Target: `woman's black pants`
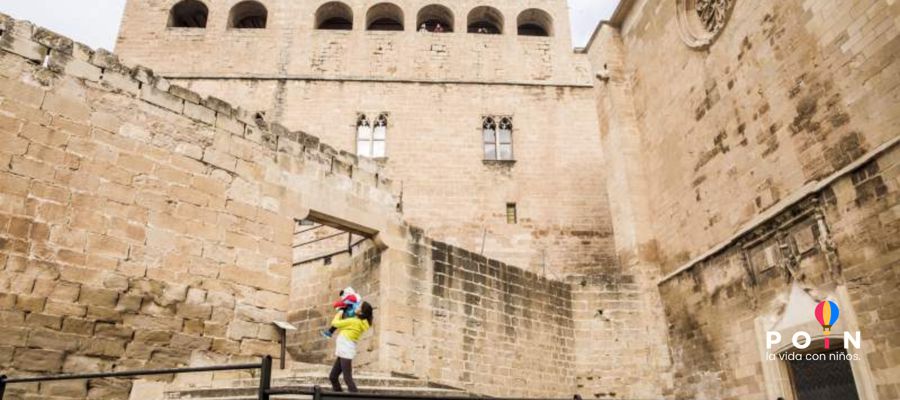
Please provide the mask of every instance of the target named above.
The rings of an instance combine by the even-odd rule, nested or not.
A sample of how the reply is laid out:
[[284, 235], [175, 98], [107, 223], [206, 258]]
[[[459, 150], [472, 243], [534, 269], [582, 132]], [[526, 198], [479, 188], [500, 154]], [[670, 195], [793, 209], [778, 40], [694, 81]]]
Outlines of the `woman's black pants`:
[[342, 388], [338, 377], [343, 373], [344, 380], [347, 385], [349, 392], [358, 392], [358, 391], [352, 376], [352, 360], [338, 357], [335, 361], [329, 376], [333, 390], [337, 392], [341, 392]]

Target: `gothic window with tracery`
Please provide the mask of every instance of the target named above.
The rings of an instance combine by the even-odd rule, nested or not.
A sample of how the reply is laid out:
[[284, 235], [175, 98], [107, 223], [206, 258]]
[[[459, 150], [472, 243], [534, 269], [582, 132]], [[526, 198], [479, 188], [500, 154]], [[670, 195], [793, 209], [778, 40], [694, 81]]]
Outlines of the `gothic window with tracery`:
[[685, 43], [692, 48], [703, 49], [711, 45], [725, 27], [734, 8], [735, 0], [675, 0], [676, 6], [676, 15], [681, 36]]
[[482, 130], [483, 134], [484, 160], [493, 160], [504, 161], [513, 160], [512, 141], [512, 137], [513, 125], [511, 117], [505, 117], [487, 116], [483, 118]]
[[357, 155], [362, 157], [371, 158], [384, 158], [386, 153], [386, 135], [388, 124], [388, 117], [387, 113], [380, 113], [374, 122], [369, 120], [365, 114], [359, 114], [357, 121]]
[[697, 0], [696, 9], [698, 15], [706, 30], [711, 33], [716, 33], [725, 25], [727, 14], [730, 9], [731, 0]]

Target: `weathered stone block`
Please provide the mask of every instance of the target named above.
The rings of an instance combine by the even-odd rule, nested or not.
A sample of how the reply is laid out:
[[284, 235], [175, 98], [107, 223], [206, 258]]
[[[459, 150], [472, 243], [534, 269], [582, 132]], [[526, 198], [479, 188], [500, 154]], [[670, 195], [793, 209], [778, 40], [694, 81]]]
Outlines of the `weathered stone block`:
[[78, 318], [68, 317], [64, 319], [62, 326], [62, 331], [67, 333], [71, 333], [81, 335], [88, 336], [93, 334], [94, 321]]
[[140, 95], [140, 82], [132, 78], [130, 75], [121, 73], [114, 70], [105, 70], [101, 76], [101, 82], [109, 86], [110, 88], [134, 95]]
[[118, 339], [109, 339], [87, 338], [82, 341], [79, 352], [89, 356], [110, 357], [121, 357], [125, 352], [125, 341]]
[[243, 137], [246, 127], [243, 123], [233, 117], [224, 114], [218, 113], [216, 117], [215, 127], [219, 130], [220, 134], [229, 133]]
[[246, 338], [256, 338], [259, 331], [259, 324], [240, 320], [233, 320], [228, 325], [228, 339], [239, 340]]
[[71, 302], [48, 301], [46, 306], [44, 308], [44, 314], [53, 315], [79, 317], [84, 317], [87, 313], [87, 307], [77, 303]]
[[102, 379], [98, 380], [92, 380], [90, 388], [89, 387], [87, 398], [106, 399], [119, 399], [128, 398], [131, 387], [131, 381], [127, 381], [111, 379]]
[[171, 85], [167, 88], [169, 93], [185, 100], [188, 102], [199, 105], [202, 101], [202, 97], [197, 93], [191, 90], [178, 85]]
[[65, 74], [78, 78], [94, 82], [96, 82], [100, 80], [102, 76], [102, 70], [99, 68], [87, 62], [73, 58], [62, 60], [56, 59], [56, 61]]
[[216, 121], [216, 112], [209, 108], [194, 103], [187, 100], [184, 104], [184, 115], [188, 117], [210, 125], [215, 125]]
[[142, 302], [143, 298], [141, 296], [131, 295], [120, 295], [115, 309], [120, 312], [135, 313], [140, 309]]
[[13, 367], [19, 370], [41, 372], [60, 372], [62, 367], [64, 356], [63, 352], [38, 349], [17, 348], [13, 357]]
[[68, 355], [65, 360], [63, 367], [63, 372], [68, 373], [85, 373], [86, 371], [95, 372], [102, 372], [109, 371], [111, 366], [111, 362], [95, 357], [90, 357], [79, 355]]
[[45, 396], [56, 396], [72, 398], [84, 398], [87, 394], [88, 381], [75, 380], [73, 381], [62, 381], [42, 383], [40, 393]]
[[179, 348], [193, 351], [198, 350], [202, 351], [209, 349], [212, 343], [212, 339], [204, 337], [181, 334], [174, 334], [168, 346], [178, 349]]
[[185, 101], [182, 99], [166, 92], [160, 90], [148, 84], [146, 84], [141, 87], [141, 99], [150, 103], [170, 110], [177, 113], [182, 113]]
[[0, 345], [7, 346], [25, 346], [28, 333], [26, 329], [22, 327], [4, 326], [0, 326]]
[[42, 62], [49, 49], [39, 43], [33, 41], [29, 38], [25, 38], [14, 35], [5, 35], [1, 41], [0, 39], [0, 49], [12, 53], [36, 62]]
[[46, 298], [40, 297], [18, 295], [16, 299], [16, 309], [27, 312], [38, 313], [42, 311], [46, 302]]
[[94, 336], [102, 338], [115, 338], [128, 340], [131, 339], [134, 334], [134, 330], [130, 327], [107, 323], [98, 322], [95, 326], [94, 331]]
[[117, 291], [89, 286], [83, 286], [80, 293], [79, 302], [84, 304], [96, 306], [112, 308], [116, 306], [119, 294]]
[[69, 352], [76, 351], [79, 347], [82, 337], [73, 334], [63, 333], [45, 330], [35, 330], [30, 333], [27, 342], [28, 347]]
[[215, 97], [210, 96], [203, 100], [201, 104], [214, 110], [218, 113], [223, 114], [226, 116], [231, 116], [234, 112], [234, 107], [228, 102]]
[[91, 109], [82, 99], [77, 97], [59, 93], [51, 92], [45, 98], [42, 109], [54, 114], [58, 114], [77, 122], [88, 122], [90, 119]]
[[280, 347], [277, 343], [253, 339], [246, 339], [241, 341], [241, 354], [251, 356], [261, 356], [266, 355], [279, 354]]
[[207, 319], [211, 316], [212, 311], [212, 307], [208, 305], [204, 304], [199, 304], [183, 303], [178, 306], [178, 314], [185, 318], [196, 319], [202, 320]]
[[236, 158], [226, 153], [207, 149], [204, 152], [202, 160], [216, 167], [224, 169], [230, 171], [234, 171], [236, 166]]

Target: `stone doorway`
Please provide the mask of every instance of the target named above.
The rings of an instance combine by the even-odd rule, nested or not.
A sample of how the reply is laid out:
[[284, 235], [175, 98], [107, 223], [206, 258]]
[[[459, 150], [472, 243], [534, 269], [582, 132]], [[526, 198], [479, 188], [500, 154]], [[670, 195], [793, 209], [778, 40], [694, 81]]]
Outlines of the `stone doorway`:
[[811, 346], [814, 350], [794, 353], [801, 357], [795, 360], [785, 361], [790, 378], [794, 400], [859, 400], [859, 394], [851, 365], [850, 356], [844, 348], [826, 350], [821, 340]]
[[[288, 335], [288, 352], [292, 360], [304, 363], [327, 364], [333, 360], [333, 341], [321, 336], [322, 331], [328, 328], [328, 324], [335, 312], [331, 304], [338, 299], [338, 293], [347, 286], [353, 287], [364, 299], [377, 307], [380, 258], [382, 250], [375, 242], [373, 231], [312, 210], [305, 219], [295, 221], [293, 235], [293, 259], [289, 300], [288, 321], [298, 328]], [[363, 365], [370, 361], [370, 355], [363, 353], [357, 365]]]

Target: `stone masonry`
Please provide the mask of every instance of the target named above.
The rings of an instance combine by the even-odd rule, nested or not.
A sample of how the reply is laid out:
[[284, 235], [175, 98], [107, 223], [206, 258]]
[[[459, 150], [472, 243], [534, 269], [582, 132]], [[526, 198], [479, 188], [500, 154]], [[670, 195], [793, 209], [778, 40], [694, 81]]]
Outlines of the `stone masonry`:
[[[0, 131], [3, 143], [0, 147], [0, 252], [3, 331], [0, 347], [4, 372], [11, 375], [112, 370], [232, 362], [277, 353], [277, 335], [270, 321], [284, 319], [288, 304], [293, 220], [307, 217], [311, 205], [322, 212], [334, 207], [353, 209], [382, 221], [368, 226], [390, 225], [399, 201], [394, 185], [379, 174], [376, 166], [335, 151], [313, 138], [274, 125], [270, 128], [250, 114], [216, 98], [205, 98], [156, 77], [149, 70], [122, 66], [111, 53], [97, 52], [30, 24], [0, 17]], [[61, 394], [127, 398], [128, 387], [121, 382], [91, 382], [62, 387]], [[44, 396], [58, 389], [50, 385], [39, 389]]]
[[[5, 373], [12, 375], [229, 363], [277, 353], [277, 336], [270, 321], [288, 319], [306, 329], [292, 337], [291, 359], [311, 361], [329, 345], [316, 336], [331, 311], [326, 308], [338, 287], [349, 283], [361, 288], [378, 311], [378, 321], [359, 362], [363, 368], [409, 374], [487, 394], [547, 396], [576, 390], [575, 377], [569, 373], [581, 339], [575, 333], [590, 316], [572, 313], [578, 303], [573, 284], [547, 278], [422, 236], [422, 230], [404, 227], [399, 212], [399, 189], [372, 162], [336, 151], [313, 136], [268, 123], [265, 117], [174, 85], [145, 68], [122, 65], [112, 53], [97, 52], [28, 23], [3, 17], [2, 87], [3, 147], [3, 316], [9, 323], [3, 344]], [[304, 218], [332, 224], [370, 238], [351, 259], [335, 260], [330, 274], [307, 265], [292, 268], [295, 225]], [[13, 395], [125, 398], [130, 388], [127, 381], [97, 381], [12, 387]], [[578, 281], [578, 287], [613, 292], [630, 278], [614, 273], [589, 281]], [[625, 325], [639, 325], [640, 313], [607, 316]], [[618, 305], [621, 310], [641, 307], [640, 302]]]
[[[127, 62], [149, 66], [172, 82], [207, 95], [237, 100], [248, 110], [264, 110], [269, 118], [295, 130], [313, 133], [337, 149], [355, 153], [357, 113], [389, 113], [385, 158], [381, 160], [390, 176], [402, 184], [404, 216], [428, 234], [450, 244], [483, 251], [485, 255], [558, 279], [570, 273], [584, 273], [616, 263], [604, 185], [603, 161], [595, 151], [599, 146], [588, 62], [571, 50], [566, 0], [504, 0], [488, 2], [502, 17], [503, 35], [478, 35], [465, 32], [470, 13], [483, 3], [470, 0], [444, 1], [407, 0], [395, 2], [402, 13], [405, 31], [365, 31], [372, 1], [354, 0], [343, 2], [352, 12], [353, 31], [315, 29], [316, 15], [325, 1], [267, 0], [268, 22], [266, 29], [230, 29], [226, 25], [233, 0], [206, 1], [210, 18], [206, 28], [167, 28], [166, 24], [175, 1], [128, 1], [116, 51]], [[484, 115], [507, 115], [513, 118], [513, 162], [485, 162], [481, 126]], [[433, 3], [449, 9], [453, 33], [416, 32], [418, 13]], [[517, 36], [517, 19], [528, 9], [539, 9], [551, 15], [550, 37]], [[517, 203], [519, 223], [506, 223], [505, 204]]]
[[[376, 309], [375, 326], [363, 339], [357, 368], [382, 374], [399, 374], [484, 395], [648, 399], [797, 399], [798, 377], [767, 354], [796, 352], [789, 343], [766, 350], [766, 332], [810, 331], [817, 350], [823, 337], [808, 305], [827, 299], [840, 304], [841, 319], [833, 328], [833, 344], [843, 331], [861, 331], [862, 347], [849, 350], [853, 389], [861, 400], [900, 399], [900, 276], [900, 62], [900, 3], [892, 0], [823, 1], [624, 0], [583, 49], [571, 50], [566, 2], [562, 0], [453, 1], [400, 0], [394, 3], [266, 0], [266, 29], [237, 29], [228, 24], [238, 0], [207, 0], [206, 28], [169, 27], [177, 0], [128, 1], [116, 56], [0, 14], [0, 368], [10, 376], [234, 363], [279, 354], [274, 320], [287, 320], [300, 328], [289, 336], [288, 363], [331, 363], [333, 345], [319, 335], [334, 311], [328, 307], [341, 287], [354, 285]], [[133, 383], [127, 379], [11, 386], [7, 395], [16, 399], [128, 398]], [[482, 117], [512, 117], [514, 160], [484, 160]], [[358, 114], [387, 115], [386, 158], [356, 156]], [[345, 12], [352, 30], [316, 29], [335, 10]], [[336, 237], [299, 250], [306, 221], [325, 226], [310, 238]], [[428, 18], [442, 18], [452, 33], [416, 32]], [[365, 29], [383, 17], [401, 23], [397, 32]], [[467, 33], [469, 23], [492, 23], [502, 34]], [[531, 24], [547, 31], [547, 36], [518, 35]], [[176, 387], [180, 382], [163, 376], [159, 385]], [[515, 204], [516, 220], [508, 221], [507, 207]]]
[[647, 270], [658, 284], [659, 296], [650, 299], [666, 312], [669, 361], [674, 385], [669, 397], [707, 399], [795, 399], [790, 376], [785, 375], [786, 364], [765, 360], [765, 331], [783, 327], [788, 339], [797, 329], [822, 334], [809, 309], [802, 310], [803, 320], [788, 315], [798, 297], [810, 302], [831, 299], [841, 305], [842, 318], [837, 329], [862, 332], [861, 360], [850, 362], [860, 399], [892, 399], [900, 396], [900, 346], [887, 337], [897, 332], [898, 237], [898, 136], [900, 78], [900, 8], [896, 2], [875, 0], [838, 2], [816, 1], [703, 2], [707, 4], [734, 4], [723, 28], [713, 35], [694, 29], [687, 13], [701, 2], [623, 1], [611, 21], [600, 26], [585, 51], [596, 72], [597, 107], [604, 151], [607, 157], [609, 194], [618, 253], [636, 275]]

